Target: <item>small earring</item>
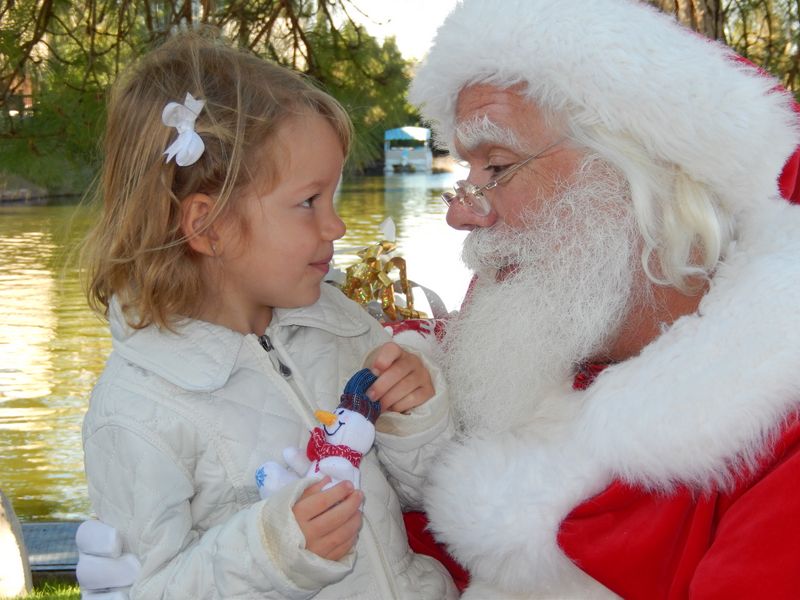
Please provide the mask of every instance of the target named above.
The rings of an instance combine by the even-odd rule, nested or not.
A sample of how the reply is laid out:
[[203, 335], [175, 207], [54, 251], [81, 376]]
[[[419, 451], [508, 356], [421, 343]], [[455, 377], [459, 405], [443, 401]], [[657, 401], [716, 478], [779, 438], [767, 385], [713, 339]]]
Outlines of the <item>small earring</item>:
[[214, 256], [215, 258], [217, 255], [217, 251], [215, 242], [211, 244], [212, 253]]

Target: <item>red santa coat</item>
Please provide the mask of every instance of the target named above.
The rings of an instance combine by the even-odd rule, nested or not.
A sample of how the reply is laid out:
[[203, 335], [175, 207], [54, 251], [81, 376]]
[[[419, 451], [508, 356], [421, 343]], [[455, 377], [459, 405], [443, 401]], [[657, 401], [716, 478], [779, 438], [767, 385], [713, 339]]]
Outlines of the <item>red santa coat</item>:
[[[787, 419], [782, 431], [761, 460], [755, 472], [738, 473], [729, 492], [713, 491], [701, 494], [684, 485], [666, 493], [658, 494], [617, 480], [601, 493], [575, 508], [562, 523], [558, 535], [558, 543], [567, 555], [588, 574], [619, 595], [630, 600], [660, 598], [800, 598], [800, 483], [800, 417], [795, 414]], [[800, 153], [799, 149], [788, 161], [778, 182], [782, 195], [793, 203], [800, 203]], [[594, 379], [590, 377], [576, 380], [576, 388], [586, 389]], [[794, 108], [800, 114], [800, 104]]]
[[[606, 369], [586, 391], [562, 390], [546, 427], [536, 424], [499, 436], [476, 436], [452, 448], [433, 469], [426, 503], [431, 528], [472, 575], [465, 598], [546, 597], [705, 598], [800, 597], [800, 453], [800, 368], [800, 312], [796, 307], [800, 276], [800, 209], [774, 199], [744, 216], [736, 244], [717, 271], [697, 313], [678, 320], [638, 356]], [[789, 196], [797, 193], [796, 155], [780, 187]]]
[[782, 433], [755, 473], [740, 474], [729, 492], [711, 491], [700, 495], [684, 485], [661, 495], [617, 480], [601, 493], [574, 509], [562, 523], [558, 535], [558, 544], [580, 568], [620, 596], [629, 600], [663, 598], [750, 598], [791, 599], [800, 596], [800, 552], [797, 545], [800, 533], [800, 419], [795, 415], [788, 420]]
[[[800, 589], [800, 568], [797, 545], [800, 534], [800, 419], [794, 416], [758, 472], [738, 479], [733, 490], [727, 493], [713, 492], [699, 496], [683, 485], [669, 494], [657, 494], [616, 481], [600, 494], [578, 506], [562, 523], [558, 535], [558, 543], [567, 555], [583, 570], [616, 594], [626, 599], [681, 598], [796, 598]], [[446, 565], [462, 591], [470, 580], [467, 573], [425, 530], [428, 522], [421, 513], [406, 513], [405, 517], [412, 549], [435, 557]]]

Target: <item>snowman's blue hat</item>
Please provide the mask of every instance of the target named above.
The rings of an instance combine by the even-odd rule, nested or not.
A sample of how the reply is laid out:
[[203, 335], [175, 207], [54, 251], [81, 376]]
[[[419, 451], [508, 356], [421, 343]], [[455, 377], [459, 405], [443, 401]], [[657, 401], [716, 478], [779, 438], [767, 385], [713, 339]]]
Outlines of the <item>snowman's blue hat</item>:
[[359, 371], [352, 376], [345, 386], [344, 391], [340, 398], [340, 402], [337, 408], [342, 408], [362, 414], [367, 419], [374, 424], [380, 415], [381, 409], [379, 402], [370, 400], [366, 393], [367, 389], [372, 385], [377, 378], [370, 370], [365, 368]]

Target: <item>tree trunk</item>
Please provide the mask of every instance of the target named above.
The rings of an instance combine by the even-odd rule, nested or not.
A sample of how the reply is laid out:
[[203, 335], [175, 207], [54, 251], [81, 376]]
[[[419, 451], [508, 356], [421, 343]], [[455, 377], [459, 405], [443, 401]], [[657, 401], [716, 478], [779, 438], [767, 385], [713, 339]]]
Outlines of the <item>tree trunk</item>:
[[682, 24], [710, 38], [724, 41], [723, 17], [724, 13], [721, 0], [644, 0], [665, 12], [673, 15]]

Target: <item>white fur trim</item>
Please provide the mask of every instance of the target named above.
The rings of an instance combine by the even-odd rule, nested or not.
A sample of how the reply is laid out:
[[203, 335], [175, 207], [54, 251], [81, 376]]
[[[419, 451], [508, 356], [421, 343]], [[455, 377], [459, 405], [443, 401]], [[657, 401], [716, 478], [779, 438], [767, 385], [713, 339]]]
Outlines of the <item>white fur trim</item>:
[[426, 505], [432, 528], [483, 585], [494, 585], [504, 593], [525, 593], [547, 597], [577, 588], [575, 569], [557, 545], [556, 536], [561, 522], [574, 507], [603, 489], [616, 477], [647, 487], [667, 490], [679, 483], [697, 489], [726, 489], [737, 470], [751, 466], [766, 451], [788, 415], [800, 409], [800, 313], [797, 293], [800, 288], [800, 208], [775, 199], [744, 218], [739, 239], [716, 274], [697, 314], [681, 317], [638, 356], [604, 371], [586, 392], [567, 391], [547, 403], [559, 411], [546, 423], [532, 423], [500, 437], [470, 439], [450, 449], [432, 470]]
[[418, 70], [410, 90], [410, 101], [422, 105], [423, 116], [432, 122], [440, 142], [451, 143], [457, 94], [467, 84], [483, 82], [502, 88], [525, 82], [528, 96], [542, 107], [567, 112], [576, 125], [586, 129], [599, 128], [621, 136], [632, 136], [652, 158], [678, 165], [696, 181], [708, 184], [732, 214], [776, 193], [776, 175], [800, 140], [799, 122], [791, 107], [791, 96], [772, 91], [777, 82], [733, 60], [729, 49], [693, 33], [651, 7], [626, 0], [507, 0], [501, 4], [477, 0], [466, 0], [456, 7], [439, 29], [430, 53]]
[[586, 424], [604, 421], [602, 432], [596, 426], [593, 435], [594, 451], [622, 477], [637, 484], [668, 489], [674, 481], [703, 489], [730, 487], [734, 472], [754, 467], [764, 447], [789, 412], [800, 407], [800, 311], [797, 306], [800, 281], [800, 209], [777, 200], [769, 208], [750, 215], [740, 233], [740, 239], [719, 268], [697, 314], [679, 319], [673, 326], [635, 358], [609, 369], [587, 392]]

